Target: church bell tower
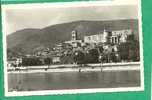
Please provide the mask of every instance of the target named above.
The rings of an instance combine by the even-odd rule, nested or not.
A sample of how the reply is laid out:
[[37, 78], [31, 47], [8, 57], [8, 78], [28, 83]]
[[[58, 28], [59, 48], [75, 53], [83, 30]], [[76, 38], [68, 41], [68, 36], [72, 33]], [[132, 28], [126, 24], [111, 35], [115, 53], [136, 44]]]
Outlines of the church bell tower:
[[72, 36], [72, 40], [71, 38], [72, 41], [76, 41], [78, 37], [77, 32], [76, 30], [75, 30], [71, 32]]

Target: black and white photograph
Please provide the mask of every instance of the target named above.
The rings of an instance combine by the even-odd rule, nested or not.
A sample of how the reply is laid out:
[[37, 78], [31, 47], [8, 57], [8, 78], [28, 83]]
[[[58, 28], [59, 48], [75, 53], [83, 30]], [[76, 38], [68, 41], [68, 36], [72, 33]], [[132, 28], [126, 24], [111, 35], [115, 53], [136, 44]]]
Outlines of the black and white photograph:
[[[103, 92], [112, 92], [135, 91], [144, 91], [143, 58], [142, 35], [140, 1], [138, 0], [115, 0], [113, 1], [76, 2], [74, 3], [55, 3], [33, 4], [20, 4], [4, 5], [2, 6], [3, 38], [3, 48], [4, 74], [5, 80], [4, 79], [5, 96], [41, 95], [62, 94], [90, 93]], [[119, 3], [115, 1], [124, 1]]]

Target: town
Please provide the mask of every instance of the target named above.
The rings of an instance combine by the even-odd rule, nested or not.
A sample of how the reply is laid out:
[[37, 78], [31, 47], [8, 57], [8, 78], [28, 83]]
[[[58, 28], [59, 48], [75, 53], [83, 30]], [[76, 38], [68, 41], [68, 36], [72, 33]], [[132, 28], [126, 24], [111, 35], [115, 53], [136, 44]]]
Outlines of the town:
[[32, 66], [47, 65], [51, 65], [70, 64], [85, 64], [100, 63], [104, 63], [131, 62], [138, 62], [140, 61], [139, 50], [139, 41], [135, 39], [135, 37], [132, 30], [130, 29], [111, 31], [109, 31], [105, 29], [104, 30], [99, 32], [94, 35], [84, 36], [82, 40], [79, 38], [77, 30], [73, 30], [71, 33], [71, 39], [68, 40], [70, 41], [65, 41], [61, 43], [54, 44], [53, 48], [49, 48], [47, 47], [40, 50], [36, 51], [31, 55], [22, 55], [14, 57], [9, 56], [7, 57], [8, 61], [8, 66], [18, 67], [21, 66]]

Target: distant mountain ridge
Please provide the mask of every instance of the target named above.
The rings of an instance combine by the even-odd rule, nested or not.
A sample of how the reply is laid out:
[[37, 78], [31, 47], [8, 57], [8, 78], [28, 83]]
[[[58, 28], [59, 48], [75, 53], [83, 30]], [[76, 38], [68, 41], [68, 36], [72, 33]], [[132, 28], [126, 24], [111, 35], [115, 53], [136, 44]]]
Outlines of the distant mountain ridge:
[[139, 35], [138, 28], [138, 20], [136, 19], [129, 19], [125, 20], [120, 20], [102, 21], [78, 21], [67, 23], [60, 24], [54, 25], [49, 26], [41, 29], [32, 29], [32, 28], [20, 30], [13, 33], [7, 36], [7, 48], [16, 52], [21, 52], [27, 54], [31, 54], [35, 48], [46, 47], [52, 47], [54, 44], [66, 41], [71, 39], [71, 33], [73, 30], [77, 30], [79, 38], [82, 39], [83, 39], [84, 36], [89, 35], [97, 34], [99, 31], [103, 31], [105, 29], [109, 31], [114, 30], [132, 29], [134, 34], [135, 34], [136, 39], [138, 40]]

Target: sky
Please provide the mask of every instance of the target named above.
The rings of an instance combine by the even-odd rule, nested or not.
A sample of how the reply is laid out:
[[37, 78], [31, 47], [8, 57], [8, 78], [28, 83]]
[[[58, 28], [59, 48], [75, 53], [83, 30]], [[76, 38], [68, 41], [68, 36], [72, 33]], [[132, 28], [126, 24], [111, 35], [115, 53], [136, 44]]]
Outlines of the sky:
[[117, 5], [113, 6], [99, 6], [81, 7], [44, 7], [28, 8], [24, 7], [19, 9], [19, 8], [12, 9], [10, 8], [5, 10], [5, 16], [3, 16], [5, 21], [6, 33], [7, 35], [19, 30], [21, 30], [27, 28], [43, 28], [52, 25], [63, 23], [67, 23], [72, 21], [87, 20], [95, 21], [110, 20], [129, 19], [137, 19], [138, 15], [138, 10], [136, 5], [124, 5], [120, 6]]

